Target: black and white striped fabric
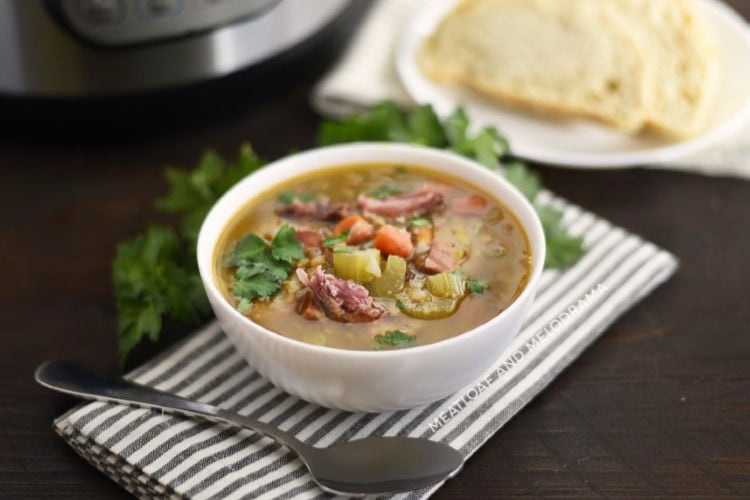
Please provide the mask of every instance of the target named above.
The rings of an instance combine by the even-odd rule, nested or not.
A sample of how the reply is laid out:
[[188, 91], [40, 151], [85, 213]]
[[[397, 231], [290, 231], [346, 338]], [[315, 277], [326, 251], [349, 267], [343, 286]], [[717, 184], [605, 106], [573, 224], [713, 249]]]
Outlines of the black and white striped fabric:
[[[320, 447], [372, 435], [406, 435], [443, 441], [469, 457], [548, 384], [609, 326], [616, 318], [674, 273], [678, 263], [673, 255], [577, 207], [544, 193], [545, 201], [564, 210], [564, 221], [572, 233], [583, 236], [588, 252], [575, 266], [563, 272], [545, 270], [532, 310], [515, 342], [480, 379], [443, 401], [406, 411], [377, 414], [350, 413], [323, 408], [292, 397], [269, 383], [239, 357], [216, 323], [209, 325], [159, 357], [127, 375], [135, 381], [256, 417], [290, 432], [306, 442]], [[293, 452], [249, 431], [139, 408], [97, 402], [78, 406], [55, 421], [55, 429], [78, 453], [133, 494], [142, 498], [320, 498], [329, 496], [317, 487]], [[439, 486], [393, 497], [407, 499], [427, 499]]]

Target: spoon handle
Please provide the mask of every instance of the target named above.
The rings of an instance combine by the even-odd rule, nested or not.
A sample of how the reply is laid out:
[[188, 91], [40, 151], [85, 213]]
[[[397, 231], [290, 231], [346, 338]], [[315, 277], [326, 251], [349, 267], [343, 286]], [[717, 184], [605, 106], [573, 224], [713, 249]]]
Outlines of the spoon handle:
[[142, 407], [165, 410], [171, 413], [185, 414], [251, 429], [278, 441], [299, 453], [310, 447], [282, 430], [252, 418], [234, 413], [209, 404], [191, 400], [119, 378], [107, 378], [77, 363], [62, 361], [47, 361], [38, 367], [35, 373], [35, 379], [41, 385], [50, 389], [69, 394], [80, 398], [112, 402], [120, 404], [131, 404]]

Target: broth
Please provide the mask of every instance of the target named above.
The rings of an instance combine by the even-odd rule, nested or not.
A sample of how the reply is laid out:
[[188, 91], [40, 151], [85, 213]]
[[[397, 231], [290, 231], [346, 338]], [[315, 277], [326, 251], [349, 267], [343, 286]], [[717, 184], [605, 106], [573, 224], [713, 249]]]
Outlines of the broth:
[[[237, 267], [226, 264], [237, 243], [250, 232], [270, 242], [283, 225], [294, 226], [297, 239], [323, 239], [318, 246], [306, 247], [305, 258], [293, 260], [288, 278], [280, 283], [281, 290], [270, 298], [255, 299], [244, 313], [253, 321], [279, 334], [308, 343], [338, 348], [363, 350], [386, 349], [434, 343], [460, 334], [488, 321], [507, 307], [523, 289], [529, 277], [531, 266], [530, 246], [526, 234], [515, 216], [500, 202], [480, 189], [454, 177], [413, 166], [386, 164], [357, 164], [309, 173], [284, 182], [258, 195], [237, 212], [222, 233], [214, 252], [214, 270], [222, 295], [234, 306], [248, 306], [233, 292]], [[385, 253], [376, 248], [402, 253], [407, 269], [400, 292], [372, 298], [371, 318], [363, 318], [358, 312], [342, 316], [338, 307], [315, 294], [316, 287], [301, 281], [317, 279], [315, 269], [319, 264], [331, 287], [345, 287], [336, 279], [327, 277], [345, 268], [333, 266], [345, 260], [340, 254], [374, 257], [381, 270], [356, 266], [359, 280], [372, 291], [381, 278], [366, 273], [391, 273]], [[435, 294], [446, 292], [429, 277], [436, 276], [463, 291], [461, 296], [444, 299]], [[401, 242], [407, 247], [394, 246], [382, 226], [388, 226], [399, 239], [408, 233], [413, 249], [407, 257], [408, 241]], [[343, 226], [342, 219], [360, 221], [351, 215], [360, 217], [366, 222], [336, 235], [334, 230]], [[354, 244], [355, 231], [360, 239], [368, 234], [370, 238]], [[295, 275], [296, 266], [304, 269], [305, 275]], [[447, 303], [454, 304], [455, 310], [447, 314], [450, 307], [442, 308]]]

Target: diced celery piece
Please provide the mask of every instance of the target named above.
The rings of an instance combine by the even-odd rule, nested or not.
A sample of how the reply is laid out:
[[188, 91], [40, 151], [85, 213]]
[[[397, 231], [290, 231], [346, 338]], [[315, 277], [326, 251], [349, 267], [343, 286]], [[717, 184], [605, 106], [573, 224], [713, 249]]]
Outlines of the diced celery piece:
[[449, 298], [457, 298], [461, 297], [465, 294], [466, 288], [465, 279], [460, 275], [456, 273], [449, 273], [443, 272], [428, 277], [425, 281], [426, 288], [434, 295], [438, 297]]
[[442, 297], [435, 295], [428, 290], [425, 282], [418, 280], [412, 280], [401, 292], [396, 295], [397, 304], [401, 312], [405, 313], [409, 316], [421, 319], [437, 319], [449, 316], [455, 312], [464, 296], [452, 297]]
[[460, 298], [455, 298], [439, 297], [434, 295], [423, 289], [413, 289], [410, 286], [405, 288], [402, 292], [396, 295], [399, 309], [405, 314], [412, 317], [420, 319], [437, 319], [449, 316], [455, 312], [460, 302]]
[[381, 259], [379, 250], [375, 249], [368, 249], [348, 252], [333, 252], [334, 273], [339, 277], [345, 279], [350, 279], [361, 284], [368, 283], [382, 275], [380, 264]]
[[372, 296], [379, 297], [394, 297], [403, 287], [405, 277], [407, 269], [407, 264], [404, 258], [394, 255], [389, 255], [382, 276], [371, 281], [367, 286]]

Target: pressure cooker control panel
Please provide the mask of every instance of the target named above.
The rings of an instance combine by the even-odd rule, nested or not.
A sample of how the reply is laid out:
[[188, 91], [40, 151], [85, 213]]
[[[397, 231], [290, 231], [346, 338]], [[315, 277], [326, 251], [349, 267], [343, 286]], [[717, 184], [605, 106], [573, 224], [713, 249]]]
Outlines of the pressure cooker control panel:
[[211, 29], [239, 20], [245, 19], [264, 14], [281, 0], [60, 0], [58, 11], [69, 28], [85, 39], [101, 45], [120, 46], [152, 42], [173, 38]]

